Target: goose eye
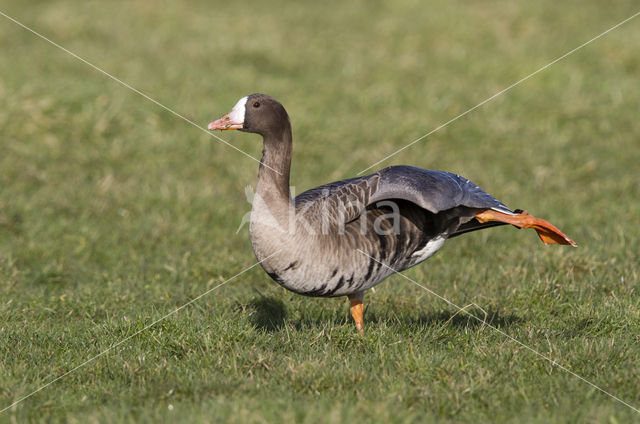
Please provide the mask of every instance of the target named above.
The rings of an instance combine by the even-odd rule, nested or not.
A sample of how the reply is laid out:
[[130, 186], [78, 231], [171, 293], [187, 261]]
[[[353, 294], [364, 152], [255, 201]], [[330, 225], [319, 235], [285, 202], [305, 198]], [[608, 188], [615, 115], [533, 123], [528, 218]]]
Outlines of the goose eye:
[[255, 102], [253, 105], [254, 108], [258, 108], [260, 105], [260, 103], [259, 102]]

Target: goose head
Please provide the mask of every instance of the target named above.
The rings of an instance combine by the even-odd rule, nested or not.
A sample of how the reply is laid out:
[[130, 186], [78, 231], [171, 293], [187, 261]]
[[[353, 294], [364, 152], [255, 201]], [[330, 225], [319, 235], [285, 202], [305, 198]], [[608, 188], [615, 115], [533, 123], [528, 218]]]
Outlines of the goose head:
[[245, 132], [256, 133], [263, 136], [276, 135], [280, 133], [290, 125], [288, 114], [282, 105], [275, 99], [270, 96], [263, 94], [254, 94], [241, 98], [231, 110], [231, 111], [220, 118], [208, 124], [208, 130], [239, 130]]

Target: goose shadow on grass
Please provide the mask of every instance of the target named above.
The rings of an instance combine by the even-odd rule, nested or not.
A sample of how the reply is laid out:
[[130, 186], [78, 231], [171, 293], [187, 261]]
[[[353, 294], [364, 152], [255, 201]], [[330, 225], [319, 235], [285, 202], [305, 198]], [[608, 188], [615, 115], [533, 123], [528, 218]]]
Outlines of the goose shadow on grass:
[[286, 307], [283, 302], [278, 298], [262, 296], [249, 302], [249, 306], [253, 311], [249, 318], [251, 324], [261, 330], [269, 332], [275, 332], [280, 330], [284, 325], [287, 315]]
[[[503, 328], [524, 322], [524, 318], [514, 314], [501, 312], [500, 310], [492, 308], [486, 310], [476, 307], [456, 311], [440, 310], [414, 315], [389, 313], [373, 311], [365, 311], [365, 324], [375, 324], [379, 322], [391, 322], [395, 321], [412, 327], [451, 326], [459, 328], [478, 328], [488, 325], [499, 328]], [[281, 330], [285, 323], [288, 315], [284, 301], [274, 297], [262, 296], [249, 302], [249, 306], [253, 311], [249, 318], [252, 325], [261, 330], [269, 332], [276, 332]], [[332, 310], [315, 317], [303, 318], [291, 323], [297, 329], [326, 326], [328, 322], [336, 326], [352, 324], [351, 319], [347, 317], [347, 311]]]

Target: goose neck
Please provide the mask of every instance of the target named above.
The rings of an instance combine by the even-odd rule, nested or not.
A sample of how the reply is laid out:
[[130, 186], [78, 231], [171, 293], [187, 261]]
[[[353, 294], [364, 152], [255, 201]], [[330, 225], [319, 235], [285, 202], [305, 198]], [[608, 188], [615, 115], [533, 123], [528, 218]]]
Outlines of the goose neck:
[[257, 192], [267, 204], [277, 203], [283, 206], [287, 206], [291, 203], [290, 186], [290, 170], [292, 150], [292, 137], [290, 123], [280, 132], [272, 133], [268, 133], [263, 136], [263, 155], [261, 161], [258, 175]]

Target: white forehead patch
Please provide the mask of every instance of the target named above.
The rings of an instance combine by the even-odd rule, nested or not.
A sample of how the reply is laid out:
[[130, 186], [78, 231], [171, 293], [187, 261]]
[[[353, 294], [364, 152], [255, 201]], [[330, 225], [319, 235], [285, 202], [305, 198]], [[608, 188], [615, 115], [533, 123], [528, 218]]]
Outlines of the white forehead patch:
[[248, 98], [248, 96], [244, 96], [246, 97], [241, 98], [232, 109], [228, 115], [232, 123], [240, 124], [244, 123], [245, 110], [245, 106]]

